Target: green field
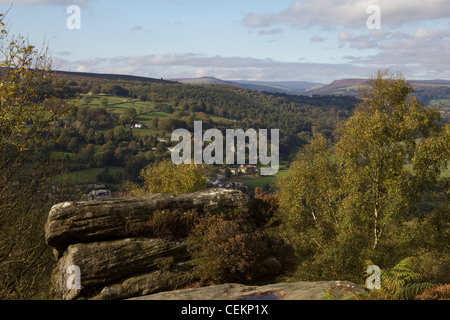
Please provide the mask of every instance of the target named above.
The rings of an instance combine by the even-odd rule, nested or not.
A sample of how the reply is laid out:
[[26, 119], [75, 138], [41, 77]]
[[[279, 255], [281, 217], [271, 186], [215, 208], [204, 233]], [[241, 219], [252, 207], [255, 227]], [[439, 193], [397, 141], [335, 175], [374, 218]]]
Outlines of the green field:
[[[277, 177], [278, 178], [288, 174], [289, 172], [286, 161], [280, 161], [279, 167], [279, 171], [274, 175], [264, 176], [259, 175], [255, 176], [246, 175], [242, 176], [241, 175], [238, 179], [252, 186], [257, 187], [263, 187], [267, 185], [268, 185], [273, 188], [275, 185]], [[263, 166], [258, 165], [258, 167], [262, 167]]]
[[108, 169], [110, 174], [113, 174], [118, 171], [123, 170], [123, 168], [119, 167], [114, 167], [110, 166], [105, 168], [93, 168], [82, 170], [70, 172], [62, 175], [56, 178], [56, 182], [71, 184], [73, 184], [96, 183], [96, 179], [97, 175], [101, 173], [104, 169]]
[[83, 98], [78, 98], [70, 100], [69, 102], [77, 106], [89, 105], [91, 107], [99, 107], [101, 99], [107, 98], [108, 100], [107, 108], [113, 109], [117, 114], [121, 114], [125, 109], [133, 107], [139, 112], [139, 108], [147, 109], [145, 108], [150, 108], [150, 110], [154, 110], [155, 104], [152, 102], [145, 102], [137, 99], [133, 99], [116, 96], [102, 95], [91, 95], [92, 100], [88, 105], [84, 102]]
[[442, 177], [450, 178], [450, 159], [447, 163], [447, 165], [446, 169], [443, 170], [441, 174], [441, 178]]
[[244, 177], [239, 177], [239, 180], [241, 180], [246, 183], [254, 187], [263, 187], [267, 185], [271, 186], [269, 187], [274, 187], [276, 182], [276, 179], [287, 174], [288, 174], [289, 170], [287, 169], [280, 169], [277, 174], [269, 176], [248, 177], [242, 176]]

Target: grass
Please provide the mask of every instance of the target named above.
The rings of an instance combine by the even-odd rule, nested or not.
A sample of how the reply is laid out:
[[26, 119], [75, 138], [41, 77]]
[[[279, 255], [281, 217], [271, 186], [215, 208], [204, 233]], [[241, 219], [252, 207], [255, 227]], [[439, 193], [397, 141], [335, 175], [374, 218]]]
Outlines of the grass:
[[447, 166], [441, 173], [441, 177], [450, 178], [450, 160], [448, 161], [447, 162]]
[[[155, 104], [152, 102], [145, 102], [137, 99], [133, 99], [116, 96], [100, 95], [92, 95], [92, 100], [89, 106], [94, 107], [99, 107], [101, 99], [106, 98], [108, 99], [108, 103], [107, 108], [111, 108], [120, 113], [126, 109], [131, 107], [135, 108], [139, 112], [140, 107], [144, 108], [149, 108], [154, 110]], [[80, 106], [86, 105], [83, 98], [76, 98], [69, 101], [75, 105]]]
[[158, 137], [162, 135], [161, 134], [160, 131], [148, 128], [136, 129], [137, 128], [133, 129], [132, 128], [133, 136], [138, 137], [145, 137], [146, 135], [154, 137]]
[[54, 159], [64, 159], [68, 157], [69, 157], [70, 160], [73, 160], [75, 158], [75, 154], [74, 153], [58, 151], [56, 151], [52, 153], [51, 158]]
[[214, 116], [210, 115], [210, 118], [213, 122], [218, 123], [232, 123], [236, 121], [237, 120], [233, 120], [217, 116]]
[[[276, 179], [287, 174], [288, 174], [289, 170], [287, 167], [287, 165], [286, 161], [280, 161], [279, 171], [274, 175], [264, 176], [259, 175], [255, 176], [239, 176], [238, 179], [252, 186], [257, 187], [263, 187], [267, 185], [271, 186], [269, 187], [274, 187], [276, 182]], [[258, 165], [258, 167], [263, 167], [260, 165]]]
[[157, 117], [160, 118], [167, 118], [172, 116], [172, 114], [163, 112], [154, 111], [150, 113], [151, 118]]
[[254, 187], [263, 187], [268, 184], [268, 185], [272, 187], [275, 186], [276, 179], [279, 177], [286, 175], [289, 171], [288, 169], [282, 169], [277, 172], [277, 174], [268, 176], [249, 177], [243, 176], [239, 177], [239, 179], [248, 184]]
[[[111, 110], [113, 114], [118, 115], [122, 114], [127, 109], [132, 107], [135, 108], [138, 113], [136, 118], [136, 122], [144, 124], [149, 124], [151, 120], [157, 117], [161, 119], [172, 117], [172, 114], [164, 112], [155, 111], [155, 102], [146, 102], [135, 99], [126, 98], [117, 96], [99, 95], [92, 95], [92, 100], [89, 104], [90, 107], [99, 107], [101, 99], [106, 97], [108, 100], [108, 104], [106, 108]], [[158, 131], [147, 128], [142, 129], [134, 129], [133, 132], [137, 136], [143, 136], [147, 135], [152, 136], [157, 136]], [[84, 106], [85, 104], [82, 97], [70, 100], [70, 102], [77, 106]], [[98, 132], [106, 133], [109, 129], [113, 129], [114, 125], [110, 128], [97, 129]]]
[[111, 167], [99, 168], [93, 168], [82, 170], [70, 172], [59, 176], [54, 180], [57, 182], [63, 182], [71, 184], [96, 183], [96, 179], [97, 175], [101, 173], [104, 169], [108, 169], [110, 174], [113, 174], [118, 171], [123, 170], [123, 168], [110, 166]]

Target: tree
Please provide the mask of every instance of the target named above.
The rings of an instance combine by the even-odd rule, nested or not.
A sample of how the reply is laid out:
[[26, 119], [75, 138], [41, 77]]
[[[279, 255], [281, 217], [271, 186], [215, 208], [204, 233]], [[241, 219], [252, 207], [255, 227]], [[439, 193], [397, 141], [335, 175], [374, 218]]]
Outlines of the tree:
[[103, 168], [106, 164], [109, 158], [109, 157], [108, 153], [101, 151], [97, 151], [93, 156], [93, 162], [96, 167]]
[[411, 94], [412, 88], [402, 76], [395, 76], [381, 70], [371, 81], [371, 87], [362, 93], [362, 100], [351, 117], [335, 131], [339, 141], [333, 146], [324, 136], [317, 135], [297, 156], [291, 165], [290, 174], [277, 183], [281, 209], [279, 216], [284, 233], [295, 246], [305, 274], [311, 272], [320, 278], [334, 276], [358, 279], [358, 271], [367, 259], [373, 259], [380, 263], [391, 263], [398, 260], [398, 255], [408, 255], [413, 248], [412, 242], [408, 243], [404, 237], [412, 239], [420, 223], [419, 219], [413, 224], [406, 222], [421, 215], [420, 206], [436, 187], [445, 162], [450, 156], [450, 128], [441, 123], [438, 110], [422, 106]]
[[119, 120], [119, 122], [122, 124], [131, 124], [135, 122], [137, 116], [137, 112], [135, 108], [131, 107], [132, 108], [128, 108], [120, 115]]
[[172, 115], [172, 118], [176, 119], [180, 119], [184, 116], [184, 112], [180, 110], [176, 110]]
[[134, 195], [138, 195], [154, 193], [171, 193], [176, 194], [194, 192], [206, 188], [207, 182], [206, 170], [202, 165], [184, 164], [176, 165], [170, 161], [163, 161], [158, 164], [151, 164], [142, 169], [140, 175], [143, 182], [143, 186], [133, 185], [134, 184], [128, 185], [125, 189]]
[[88, 105], [92, 102], [93, 98], [92, 95], [88, 94], [87, 94], [83, 96], [83, 100], [84, 104]]
[[129, 95], [129, 91], [125, 88], [119, 85], [113, 85], [106, 88], [102, 89], [104, 93], [105, 93], [118, 96], [126, 97]]
[[110, 129], [106, 131], [105, 136], [106, 141], [109, 141], [107, 142], [114, 140], [115, 136], [115, 131], [112, 129]]
[[[407, 217], [417, 216], [420, 204], [424, 199], [424, 191], [436, 182], [450, 153], [449, 146], [449, 137], [445, 133], [445, 127], [441, 124], [439, 111], [422, 105], [410, 94], [413, 90], [402, 76], [395, 77], [381, 70], [372, 81], [371, 90], [363, 92], [363, 102], [356, 108], [355, 113], [340, 130], [340, 140], [337, 145], [337, 154], [342, 164], [345, 176], [344, 181], [348, 196], [344, 204], [358, 216], [360, 221], [371, 227], [373, 236], [372, 249], [376, 248], [383, 234], [389, 225], [403, 220]], [[413, 164], [412, 172], [404, 166], [411, 160]]]
[[11, 37], [4, 25], [4, 15], [0, 14], [0, 173], [0, 299], [21, 299], [44, 298], [50, 281], [48, 272], [51, 255], [44, 241], [43, 227], [49, 210], [54, 201], [59, 201], [55, 194], [54, 199], [48, 198], [51, 192], [51, 183], [54, 176], [63, 172], [63, 163], [52, 156], [56, 143], [55, 135], [52, 131], [55, 126], [55, 121], [67, 110], [67, 104], [59, 96], [61, 87], [56, 87], [47, 51], [35, 49], [23, 36]]
[[341, 218], [338, 209], [341, 197], [339, 169], [337, 164], [333, 159], [330, 142], [323, 136], [319, 135], [312, 140], [296, 157], [290, 167], [290, 172], [288, 176], [280, 178], [278, 182], [280, 203], [283, 212], [289, 216], [284, 217], [296, 231], [290, 238], [290, 242], [296, 242], [305, 249], [312, 246], [321, 249], [326, 248], [339, 231], [341, 224]]
[[100, 93], [101, 91], [101, 87], [99, 85], [95, 85], [92, 89], [92, 91], [91, 89], [92, 94], [96, 95]]
[[114, 156], [117, 160], [119, 163], [123, 163], [125, 160], [126, 156], [130, 154], [130, 151], [125, 147], [117, 147], [114, 151]]
[[122, 125], [118, 126], [117, 125], [114, 129], [114, 138], [118, 140], [123, 140], [127, 139], [128, 136], [124, 126]]
[[128, 146], [128, 148], [133, 154], [137, 154], [139, 150], [139, 144], [134, 140], [130, 141], [130, 142]]
[[158, 126], [159, 118], [157, 117], [153, 117], [155, 118], [152, 118], [151, 122], [151, 126], [154, 130], [158, 130]]
[[100, 99], [100, 105], [103, 107], [107, 107], [108, 103], [108, 98], [104, 97]]
[[78, 154], [78, 158], [81, 163], [86, 163], [90, 165], [93, 164], [95, 151], [95, 146], [92, 144], [88, 144], [86, 147], [81, 149]]
[[70, 152], [74, 153], [78, 152], [79, 144], [78, 139], [76, 137], [72, 137], [71, 139], [70, 137], [69, 143], [67, 145], [67, 150]]
[[92, 128], [91, 128], [87, 130], [86, 135], [86, 140], [88, 143], [92, 143], [94, 142], [96, 137], [96, 133], [94, 129]]

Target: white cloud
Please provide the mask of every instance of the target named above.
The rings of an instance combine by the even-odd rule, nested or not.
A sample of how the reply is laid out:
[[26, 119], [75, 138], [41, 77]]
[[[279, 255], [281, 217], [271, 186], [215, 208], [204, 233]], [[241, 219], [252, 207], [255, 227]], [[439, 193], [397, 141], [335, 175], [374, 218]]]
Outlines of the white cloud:
[[346, 42], [350, 41], [353, 37], [353, 32], [349, 31], [342, 31], [344, 32], [340, 32], [338, 36], [338, 40], [341, 42]]
[[450, 61], [447, 57], [450, 50], [450, 42], [436, 40], [425, 47], [423, 42], [413, 40], [411, 35], [409, 39], [399, 40], [389, 37], [380, 44], [380, 52], [367, 56], [343, 56], [345, 63], [314, 63], [302, 61], [288, 62], [283, 62], [270, 59], [261, 59], [246, 57], [207, 56], [196, 54], [132, 56], [120, 56], [108, 59], [97, 58], [73, 61], [58, 59], [59, 70], [81, 70], [88, 72], [128, 74], [158, 78], [163, 77], [167, 79], [176, 78], [210, 76], [228, 80], [244, 79], [249, 80], [292, 80], [328, 83], [336, 79], [349, 78], [363, 78], [375, 75], [379, 68], [390, 68], [393, 72], [402, 71], [411, 79], [423, 79], [450, 78]]
[[433, 39], [438, 39], [449, 38], [450, 36], [450, 29], [442, 30], [433, 30], [421, 28], [419, 28], [414, 34], [413, 38], [415, 39], [413, 40]]
[[307, 0], [305, 1], [296, 1], [283, 11], [273, 13], [259, 13], [255, 12], [247, 15], [244, 20], [244, 24], [248, 27], [265, 27], [279, 23], [285, 23], [296, 26], [307, 26], [318, 25], [328, 29], [335, 26], [342, 26], [347, 28], [364, 27], [369, 16], [366, 11], [370, 5], [378, 5], [381, 10], [381, 17], [382, 25], [396, 26], [416, 21], [432, 20], [450, 17], [450, 1], [446, 0], [364, 0]]
[[90, 1], [91, 0], [0, 0], [0, 3], [4, 3], [8, 4], [15, 3], [19, 3], [38, 4], [50, 4], [63, 5], [84, 4]]
[[310, 39], [311, 43], [319, 42], [323, 42], [324, 40], [321, 36], [317, 35], [314, 36]]
[[337, 78], [354, 77], [365, 77], [375, 74], [377, 68], [347, 64], [314, 63], [302, 62], [283, 62], [270, 59], [259, 59], [247, 57], [235, 57], [213, 56], [208, 57], [197, 54], [184, 54], [180, 55], [121, 56], [110, 59], [89, 59], [69, 62], [64, 60], [59, 70], [83, 70], [89, 72], [130, 74], [151, 77], [177, 78], [203, 76], [212, 76], [223, 79], [232, 80], [240, 79], [253, 80], [300, 80], [327, 83]]
[[75, 70], [75, 71], [80, 72], [87, 72], [88, 70], [86, 66], [82, 65], [80, 66], [78, 66]]
[[367, 64], [377, 64], [386, 65], [390, 64], [397, 65], [403, 65], [407, 64], [416, 66], [423, 69], [430, 68], [430, 70], [435, 69], [447, 69], [446, 72], [450, 72], [450, 60], [447, 58], [450, 51], [450, 29], [438, 30], [433, 30], [420, 28], [410, 35], [404, 32], [389, 32], [381, 30], [374, 30], [370, 32], [356, 35], [351, 32], [341, 32], [338, 37], [341, 47], [345, 46], [362, 50], [369, 49], [375, 49], [379, 52], [360, 60]]
[[282, 33], [282, 29], [278, 28], [272, 28], [274, 29], [266, 30], [262, 30], [257, 33], [260, 35], [274, 35]]
[[384, 30], [373, 30], [369, 32], [357, 35], [350, 31], [343, 31], [338, 34], [338, 40], [341, 44], [342, 48], [346, 43], [352, 48], [360, 49], [361, 50], [374, 48], [378, 48], [383, 41], [390, 40], [393, 36], [397, 37], [399, 34], [394, 34]]

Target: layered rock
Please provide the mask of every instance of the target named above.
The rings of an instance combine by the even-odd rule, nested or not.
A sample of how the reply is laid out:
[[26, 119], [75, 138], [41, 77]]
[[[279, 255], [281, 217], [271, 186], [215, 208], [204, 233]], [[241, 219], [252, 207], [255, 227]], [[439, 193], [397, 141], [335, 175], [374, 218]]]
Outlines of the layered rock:
[[178, 195], [160, 194], [154, 194], [138, 197], [130, 197], [74, 202], [66, 202], [55, 205], [50, 211], [45, 228], [46, 240], [49, 245], [57, 249], [65, 249], [69, 244], [114, 239], [123, 236], [127, 228], [147, 222], [156, 210], [176, 210], [184, 211], [195, 210], [200, 213], [207, 212], [221, 212], [225, 213], [235, 210], [248, 211], [250, 206], [248, 196], [237, 190], [217, 188], [212, 188], [192, 193]]
[[[99, 242], [85, 243], [70, 245], [58, 261], [54, 271], [53, 286], [56, 295], [64, 299], [73, 299], [85, 294], [89, 295], [97, 289], [120, 280], [134, 274], [140, 274], [144, 272], [156, 271], [160, 260], [164, 258], [170, 257], [176, 262], [190, 259], [185, 242], [171, 242], [160, 239], [134, 238], [127, 238], [118, 240]], [[74, 280], [74, 271], [67, 273], [67, 270], [72, 270], [71, 266], [78, 266], [81, 288], [72, 285]], [[122, 294], [115, 297], [116, 298], [127, 296]], [[111, 294], [109, 297], [113, 298]]]
[[300, 281], [302, 282], [284, 283], [278, 283], [260, 286], [249, 286], [241, 284], [231, 283], [205, 287], [176, 290], [163, 292], [131, 298], [131, 300], [315, 300], [332, 299], [336, 300], [355, 299], [357, 295], [367, 291], [366, 289], [353, 283], [345, 281], [320, 281], [314, 282]]
[[158, 238], [130, 237], [126, 230], [146, 223], [157, 210], [177, 210], [184, 212], [195, 210], [199, 213], [216, 212], [228, 213], [236, 210], [247, 212], [250, 207], [250, 197], [237, 190], [212, 188], [192, 193], [179, 195], [156, 194], [139, 197], [133, 197], [62, 203], [52, 206], [45, 228], [46, 242], [55, 249], [57, 261], [52, 278], [54, 296], [58, 299], [78, 299], [82, 298], [101, 299], [120, 299], [143, 295], [181, 287], [189, 281], [190, 271], [190, 258], [186, 244], [182, 239], [178, 241], [170, 241]]

